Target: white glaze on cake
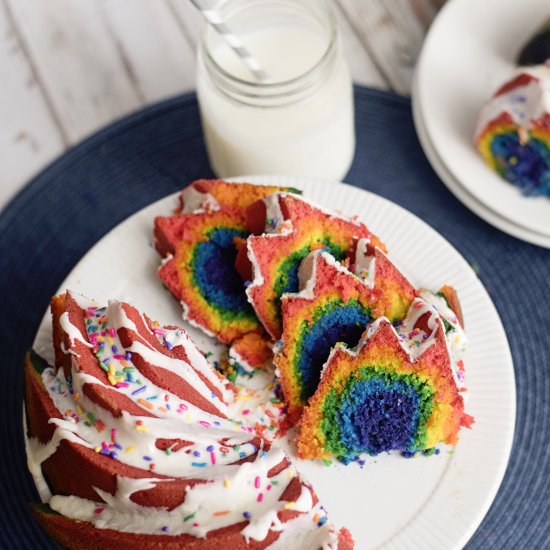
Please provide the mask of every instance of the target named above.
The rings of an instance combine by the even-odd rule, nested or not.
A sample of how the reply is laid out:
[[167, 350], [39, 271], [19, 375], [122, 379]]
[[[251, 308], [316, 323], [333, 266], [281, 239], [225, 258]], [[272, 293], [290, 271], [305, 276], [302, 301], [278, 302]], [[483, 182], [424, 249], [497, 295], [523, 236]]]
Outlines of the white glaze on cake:
[[[148, 471], [147, 478], [117, 477], [117, 489], [114, 496], [96, 488], [97, 502], [72, 496], [49, 495], [43, 491], [52, 509], [70, 518], [87, 521], [99, 528], [110, 528], [123, 531], [171, 536], [184, 533], [204, 538], [210, 531], [246, 521], [242, 534], [245, 539], [264, 540], [269, 531], [284, 532], [287, 526], [278, 519], [278, 512], [291, 509], [304, 514], [302, 537], [306, 540], [320, 541], [327, 548], [336, 548], [334, 529], [325, 526], [326, 514], [318, 504], [314, 505], [310, 489], [301, 482], [301, 496], [294, 502], [280, 500], [289, 483], [299, 475], [293, 467], [283, 465], [287, 455], [278, 447], [258, 448], [251, 440], [258, 441], [253, 429], [241, 422], [210, 414], [155, 385], [136, 370], [132, 382], [109, 384], [79, 369], [79, 357], [72, 355], [72, 379], [66, 380], [62, 370], [45, 369], [42, 376], [45, 387], [63, 418], [49, 420], [56, 427], [52, 439], [44, 445], [31, 436], [27, 442], [29, 468], [37, 481], [43, 478], [40, 465], [54, 454], [60, 442], [66, 440], [110, 456], [105, 458]], [[86, 334], [82, 334], [66, 317], [63, 326], [73, 343], [79, 341], [98, 349], [97, 334], [105, 333], [100, 361], [114, 363], [122, 355], [126, 370], [134, 368], [130, 354], [140, 354], [152, 365], [165, 369], [185, 380], [217, 407], [230, 410], [206, 385], [196, 373], [201, 372], [229, 401], [233, 396], [182, 330], [157, 328], [153, 331], [160, 343], [170, 349], [183, 345], [189, 363], [170, 357], [153, 348], [145, 339], [134, 341], [127, 349], [122, 346], [116, 330], [125, 328], [136, 331], [136, 326], [127, 316], [122, 304], [111, 300], [106, 310], [93, 303], [79, 298], [79, 305], [90, 312]], [[172, 510], [143, 507], [132, 501], [131, 495], [168, 481], [155, 476], [164, 475], [171, 479], [190, 479], [204, 481], [186, 489], [185, 501]], [[133, 416], [126, 412], [117, 418], [88, 398], [82, 389], [86, 383], [117, 390], [153, 416]], [[182, 449], [168, 452], [155, 446], [157, 438], [182, 440], [191, 443]], [[269, 477], [268, 472], [278, 465], [283, 467], [279, 473]], [[246, 457], [254, 457], [252, 461], [238, 465], [233, 462]], [[289, 522], [289, 529], [296, 530], [297, 523]], [[192, 521], [181, 520], [192, 515]]]
[[490, 98], [484, 106], [478, 118], [475, 136], [476, 141], [492, 121], [504, 114], [508, 114], [515, 125], [525, 130], [529, 129], [533, 121], [539, 119], [542, 115], [550, 113], [550, 64], [518, 69], [509, 82], [523, 74], [533, 77], [538, 80], [531, 80], [524, 84]]

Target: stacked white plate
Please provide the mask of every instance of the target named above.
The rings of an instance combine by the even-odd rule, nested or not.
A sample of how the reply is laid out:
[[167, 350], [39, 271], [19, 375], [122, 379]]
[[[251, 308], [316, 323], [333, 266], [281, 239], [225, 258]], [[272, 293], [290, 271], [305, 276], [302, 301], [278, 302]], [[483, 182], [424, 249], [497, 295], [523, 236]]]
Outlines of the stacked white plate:
[[458, 199], [483, 219], [510, 235], [550, 249], [550, 197], [527, 197], [488, 168], [476, 150], [473, 140], [477, 117], [485, 101], [490, 98], [498, 87], [512, 76], [518, 52], [550, 15], [550, 1], [544, 0], [450, 0], [435, 20], [426, 39], [417, 67], [413, 89], [413, 112], [416, 129], [425, 153], [437, 174]]

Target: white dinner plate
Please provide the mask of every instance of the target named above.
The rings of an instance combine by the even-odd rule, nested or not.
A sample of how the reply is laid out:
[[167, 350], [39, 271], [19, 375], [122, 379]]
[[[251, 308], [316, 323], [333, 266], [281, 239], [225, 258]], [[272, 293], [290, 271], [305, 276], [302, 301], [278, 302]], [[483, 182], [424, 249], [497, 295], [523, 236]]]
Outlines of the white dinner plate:
[[443, 163], [430, 140], [424, 124], [423, 114], [420, 107], [416, 90], [416, 79], [413, 85], [412, 103], [413, 117], [416, 131], [425, 154], [434, 170], [452, 193], [466, 206], [481, 218], [504, 232], [523, 240], [550, 249], [550, 236], [537, 233], [514, 223], [488, 208], [474, 197], [454, 176]]
[[524, 197], [519, 190], [488, 168], [474, 146], [473, 139], [477, 118], [484, 104], [502, 84], [512, 76], [518, 51], [550, 15], [550, 2], [546, 0], [451, 0], [442, 10], [434, 22], [426, 38], [417, 68], [417, 99], [423, 115], [425, 128], [435, 151], [446, 168], [477, 201], [513, 223], [550, 238], [550, 199], [546, 197]]
[[[474, 532], [491, 505], [503, 477], [510, 453], [515, 423], [515, 386], [513, 364], [506, 336], [496, 310], [487, 293], [468, 264], [452, 246], [420, 219], [388, 200], [350, 186], [299, 178], [263, 177], [253, 179], [259, 183], [297, 187], [318, 204], [359, 217], [387, 243], [392, 258], [414, 285], [437, 289], [446, 283], [456, 286], [461, 299], [469, 342], [466, 360], [467, 378], [470, 396], [465, 409], [476, 418], [472, 430], [463, 430], [455, 450], [443, 446], [439, 455], [409, 459], [393, 454], [387, 454], [367, 459], [363, 468], [358, 464], [324, 466], [317, 462], [299, 461], [298, 467], [306, 478], [311, 481], [335, 525], [348, 527], [354, 536], [357, 550], [379, 547], [399, 549], [449, 549], [462, 547]], [[170, 214], [176, 204], [176, 195], [158, 201], [132, 216], [111, 231], [86, 254], [60, 287], [61, 291], [70, 288], [103, 302], [110, 298], [125, 299], [164, 324], [181, 323], [180, 307], [163, 288], [156, 276], [159, 259], [152, 245], [153, 216]], [[51, 359], [50, 314], [46, 312], [35, 341], [35, 349]]]

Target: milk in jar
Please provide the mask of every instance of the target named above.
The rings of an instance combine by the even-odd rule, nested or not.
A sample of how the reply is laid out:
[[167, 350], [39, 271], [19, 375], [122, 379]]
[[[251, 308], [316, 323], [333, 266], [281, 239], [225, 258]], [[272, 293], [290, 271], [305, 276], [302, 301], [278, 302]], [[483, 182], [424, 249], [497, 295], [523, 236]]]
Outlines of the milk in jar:
[[219, 177], [253, 174], [280, 174], [311, 177], [334, 181], [341, 180], [349, 169], [355, 149], [352, 84], [340, 47], [335, 20], [328, 2], [321, 0], [229, 0], [220, 7], [223, 17], [268, 74], [269, 80], [261, 83], [252, 75], [232, 49], [210, 28], [206, 28], [198, 51], [197, 90], [202, 122], [210, 163]]

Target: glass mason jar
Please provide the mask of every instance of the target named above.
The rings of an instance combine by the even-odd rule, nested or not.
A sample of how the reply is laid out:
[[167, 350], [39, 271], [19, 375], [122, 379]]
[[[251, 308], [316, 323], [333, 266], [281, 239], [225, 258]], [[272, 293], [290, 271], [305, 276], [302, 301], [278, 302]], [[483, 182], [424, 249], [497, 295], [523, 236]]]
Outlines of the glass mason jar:
[[259, 82], [213, 28], [206, 26], [198, 49], [197, 90], [203, 128], [211, 166], [219, 177], [259, 174], [279, 174], [312, 177], [337, 181], [343, 179], [352, 162], [355, 146], [352, 82], [341, 50], [335, 17], [328, 0], [228, 0], [219, 7], [222, 17], [267, 72], [269, 81]]

